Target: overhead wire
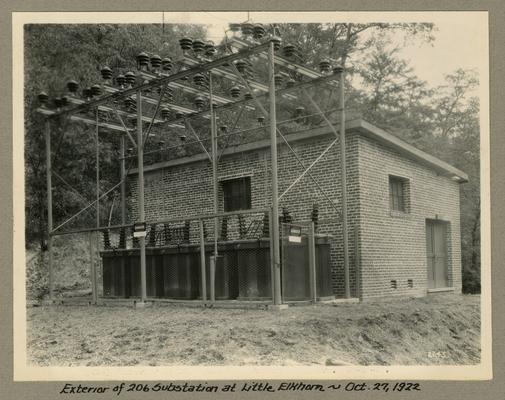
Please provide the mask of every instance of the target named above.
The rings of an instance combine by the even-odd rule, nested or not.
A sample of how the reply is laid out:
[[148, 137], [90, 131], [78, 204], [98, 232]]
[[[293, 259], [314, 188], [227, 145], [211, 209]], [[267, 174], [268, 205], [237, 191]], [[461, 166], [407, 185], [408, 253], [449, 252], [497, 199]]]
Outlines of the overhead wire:
[[[155, 150], [144, 152], [144, 155], [148, 155], [158, 153], [165, 151], [183, 146], [187, 146], [191, 145], [210, 141], [212, 139], [210, 137], [201, 139], [190, 141], [175, 145], [170, 146]], [[226, 138], [230, 136], [234, 136], [239, 134], [263, 129], [269, 126], [269, 124], [262, 124], [264, 125], [243, 129], [242, 129], [224, 134], [217, 135], [217, 138]], [[276, 122], [280, 125], [310, 117], [315, 116], [322, 115], [318, 111], [317, 113], [309, 114], [305, 115]], [[331, 109], [324, 112], [329, 113], [334, 112], [339, 110], [337, 109]], [[137, 156], [128, 156], [124, 158], [127, 159], [135, 158]]]
[[[229, 143], [231, 137], [239, 134], [243, 135], [243, 133], [264, 129], [266, 125], [245, 129], [241, 129], [224, 134], [224, 133], [217, 136], [217, 138], [221, 138], [225, 137], [227, 139], [224, 147], [221, 152], [220, 156], [222, 155]], [[175, 148], [184, 147], [197, 143], [201, 144], [210, 140], [210, 138], [203, 138], [200, 139], [162, 148], [144, 153], [146, 155], [158, 153]], [[322, 113], [315, 113], [285, 120], [283, 121], [279, 121], [278, 124], [284, 124], [288, 122], [299, 120], [302, 118], [307, 118], [315, 115], [319, 115]], [[131, 159], [125, 178], [133, 167], [133, 160], [136, 156], [125, 156], [124, 159]], [[151, 122], [147, 133], [153, 128], [156, 128], [157, 133], [160, 133], [162, 128], [157, 126]], [[273, 33], [280, 32], [280, 27], [276, 24], [272, 24]], [[165, 20], [164, 11], [162, 14], [162, 29], [164, 33]], [[225, 49], [228, 49], [226, 36], [224, 44]], [[156, 111], [159, 109], [161, 103], [161, 99], [156, 107]], [[144, 144], [146, 144], [148, 138], [147, 134], [144, 140]], [[239, 117], [235, 123], [234, 128], [237, 126]], [[248, 22], [250, 19], [250, 15], [248, 11]], [[155, 112], [153, 116], [153, 121], [157, 113]], [[160, 97], [163, 98], [163, 92]], [[328, 110], [325, 112], [329, 112], [332, 110]]]

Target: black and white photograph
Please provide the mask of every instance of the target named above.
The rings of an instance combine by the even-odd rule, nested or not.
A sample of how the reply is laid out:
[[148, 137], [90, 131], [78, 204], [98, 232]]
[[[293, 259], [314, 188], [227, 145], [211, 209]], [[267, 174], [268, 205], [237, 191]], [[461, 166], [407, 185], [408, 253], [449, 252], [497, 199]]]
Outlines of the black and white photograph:
[[484, 379], [491, 377], [489, 193], [489, 154], [487, 14], [482, 12], [353, 13], [203, 12], [163, 12], [144, 13], [17, 13], [12, 23], [18, 52], [14, 59], [15, 126], [19, 130], [14, 146], [16, 236], [14, 283], [15, 323], [15, 378], [49, 380], [52, 369], [62, 376], [104, 379], [135, 375], [163, 377], [164, 371], [177, 371], [178, 377], [261, 377], [263, 369], [289, 377], [379, 376], [431, 378]]

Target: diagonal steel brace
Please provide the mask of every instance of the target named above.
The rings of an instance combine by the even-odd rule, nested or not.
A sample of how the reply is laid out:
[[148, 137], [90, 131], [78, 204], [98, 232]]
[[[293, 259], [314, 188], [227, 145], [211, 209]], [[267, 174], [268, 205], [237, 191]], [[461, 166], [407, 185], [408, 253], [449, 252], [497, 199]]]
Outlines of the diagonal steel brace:
[[118, 111], [114, 104], [113, 107], [115, 113], [121, 124], [122, 125], [125, 132], [135, 148], [137, 148], [137, 144], [131, 135], [122, 118], [118, 112]]
[[[287, 140], [280, 130], [276, 126], [276, 132], [282, 139], [288, 148], [293, 154], [298, 162], [317, 187], [321, 193], [340, 214], [340, 210], [337, 206], [309, 171]], [[263, 114], [268, 118], [269, 114], [253, 93], [247, 81], [239, 72], [234, 63], [230, 63], [236, 74], [242, 81], [247, 88], [253, 99]]]
[[186, 126], [188, 129], [195, 137], [202, 148], [207, 155], [210, 161], [212, 161], [212, 157], [211, 156], [205, 147], [197, 134], [191, 124], [189, 120], [186, 119], [185, 122]]

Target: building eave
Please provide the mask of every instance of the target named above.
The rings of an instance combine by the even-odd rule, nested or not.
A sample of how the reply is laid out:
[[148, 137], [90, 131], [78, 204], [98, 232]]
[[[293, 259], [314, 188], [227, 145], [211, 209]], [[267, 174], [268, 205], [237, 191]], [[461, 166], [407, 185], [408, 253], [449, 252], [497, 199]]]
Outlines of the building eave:
[[362, 134], [396, 151], [407, 158], [412, 159], [424, 165], [429, 167], [459, 183], [468, 182], [468, 175], [462, 171], [443, 161], [407, 143], [401, 139], [362, 119], [360, 119], [360, 126], [357, 130]]
[[[360, 134], [373, 140], [397, 152], [403, 156], [418, 162], [459, 183], [468, 182], [468, 175], [449, 164], [425, 152], [418, 149], [395, 136], [360, 118], [350, 120], [346, 121], [346, 132]], [[150, 165], [144, 166], [144, 172], [147, 173], [176, 166], [208, 161], [207, 153], [200, 153], [195, 155], [157, 163]], [[286, 135], [287, 139], [290, 143], [299, 141], [334, 135], [327, 127], [319, 127]], [[269, 138], [257, 141], [229, 147], [224, 150], [222, 156], [229, 156], [234, 154], [248, 152], [267, 148], [271, 145]], [[128, 175], [133, 175], [137, 173], [137, 169], [132, 169]], [[282, 139], [278, 138], [278, 143], [281, 147], [284, 143]]]

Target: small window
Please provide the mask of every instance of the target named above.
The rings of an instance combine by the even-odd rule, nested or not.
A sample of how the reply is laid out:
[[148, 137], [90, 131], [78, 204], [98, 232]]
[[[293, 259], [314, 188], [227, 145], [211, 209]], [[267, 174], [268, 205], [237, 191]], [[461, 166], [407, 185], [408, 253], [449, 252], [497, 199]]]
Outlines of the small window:
[[391, 280], [390, 282], [392, 290], [393, 289], [397, 289], [397, 282], [396, 280]]
[[237, 179], [227, 180], [222, 182], [222, 185], [224, 197], [224, 211], [226, 212], [249, 209], [251, 208], [251, 181], [250, 177], [243, 177]]
[[389, 185], [390, 205], [390, 209], [396, 211], [406, 212], [406, 203], [405, 192], [406, 180], [401, 178], [390, 176], [389, 179]]
[[409, 288], [413, 288], [413, 281], [412, 279], [408, 279], [407, 282], [408, 289]]

